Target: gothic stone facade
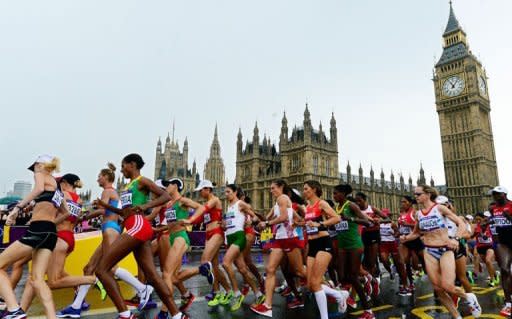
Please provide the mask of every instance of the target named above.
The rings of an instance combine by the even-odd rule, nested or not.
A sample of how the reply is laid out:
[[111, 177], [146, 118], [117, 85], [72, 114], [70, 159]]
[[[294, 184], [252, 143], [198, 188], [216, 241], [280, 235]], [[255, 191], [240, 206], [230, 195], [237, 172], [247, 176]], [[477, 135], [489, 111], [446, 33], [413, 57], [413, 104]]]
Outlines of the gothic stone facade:
[[[379, 182], [374, 179], [372, 169], [370, 178], [364, 177], [361, 167], [358, 175], [351, 175], [350, 164], [347, 169], [347, 174], [340, 174], [338, 166], [338, 146], [336, 122], [333, 114], [330, 123], [328, 138], [321, 124], [318, 129], [314, 129], [311, 123], [310, 113], [307, 104], [302, 127], [294, 127], [290, 136], [286, 114], [283, 116], [278, 150], [265, 135], [261, 143], [257, 123], [255, 127], [252, 142], [247, 141], [244, 148], [241, 130], [239, 131], [237, 141], [236, 172], [236, 183], [242, 187], [251, 198], [253, 207], [257, 210], [269, 211], [274, 203], [270, 191], [270, 186], [272, 181], [279, 178], [285, 179], [290, 186], [301, 191], [306, 180], [317, 180], [322, 184], [324, 193], [323, 198], [332, 198], [332, 191], [334, 186], [341, 183], [350, 183], [356, 191], [362, 191], [368, 194], [372, 205], [390, 208], [394, 213], [398, 211], [399, 200], [402, 195], [411, 193], [412, 181], [409, 177], [409, 184], [405, 184], [401, 176], [400, 183], [395, 183], [393, 174], [390, 181], [385, 181], [383, 172]], [[424, 172], [420, 177], [424, 183]]]
[[433, 78], [437, 110], [439, 118], [445, 174], [447, 187], [447, 195], [453, 198], [460, 212], [471, 213], [485, 210], [489, 203], [488, 190], [499, 184], [490, 114], [490, 103], [487, 84], [487, 78], [485, 70], [482, 65], [469, 49], [465, 33], [460, 26], [450, 3], [449, 20], [443, 35], [444, 45], [442, 56], [435, 66], [435, 72]]

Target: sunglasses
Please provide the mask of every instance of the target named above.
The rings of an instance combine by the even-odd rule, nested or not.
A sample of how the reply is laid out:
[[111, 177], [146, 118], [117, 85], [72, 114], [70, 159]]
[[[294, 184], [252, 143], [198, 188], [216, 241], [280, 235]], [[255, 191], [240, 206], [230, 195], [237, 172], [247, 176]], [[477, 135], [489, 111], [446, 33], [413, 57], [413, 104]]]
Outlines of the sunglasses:
[[414, 197], [415, 195], [417, 197], [422, 195], [426, 193], [414, 193]]

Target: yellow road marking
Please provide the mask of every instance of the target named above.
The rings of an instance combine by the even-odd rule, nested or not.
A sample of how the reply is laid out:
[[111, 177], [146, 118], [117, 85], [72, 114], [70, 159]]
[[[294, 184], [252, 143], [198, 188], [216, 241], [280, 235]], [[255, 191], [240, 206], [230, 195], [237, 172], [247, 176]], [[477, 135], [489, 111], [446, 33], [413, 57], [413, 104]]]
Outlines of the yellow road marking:
[[427, 299], [433, 297], [433, 293], [429, 294], [416, 298], [418, 299], [421, 300]]
[[[375, 312], [392, 308], [394, 307], [391, 305], [382, 305], [384, 306], [375, 307], [371, 309], [371, 310]], [[349, 314], [353, 315], [358, 315], [363, 314], [364, 310], [363, 310], [355, 312]]]

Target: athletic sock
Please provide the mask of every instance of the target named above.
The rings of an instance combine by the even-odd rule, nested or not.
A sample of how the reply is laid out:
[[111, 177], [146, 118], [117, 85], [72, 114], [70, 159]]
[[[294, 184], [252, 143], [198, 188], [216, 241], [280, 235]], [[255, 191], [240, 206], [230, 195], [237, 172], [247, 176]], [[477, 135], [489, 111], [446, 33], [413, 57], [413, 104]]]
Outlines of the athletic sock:
[[81, 309], [82, 304], [91, 286], [92, 285], [80, 285], [78, 288], [76, 297], [75, 298], [71, 306], [74, 309]]
[[241, 294], [240, 290], [236, 290], [238, 291], [234, 292], [234, 297], [239, 297]]
[[191, 294], [190, 290], [186, 290], [188, 291], [181, 297], [186, 298], [190, 298]]
[[261, 296], [263, 295], [261, 291], [258, 290], [258, 292], [257, 290], [255, 294], [256, 298], [262, 297]]
[[21, 309], [22, 308], [18, 306], [17, 308], [10, 310], [8, 309], [9, 312], [15, 312]]
[[125, 317], [129, 317], [131, 314], [130, 310], [129, 310], [119, 313], [119, 316]]
[[322, 284], [322, 288], [326, 295], [334, 297], [336, 300], [340, 300], [342, 297], [342, 295], [340, 291], [334, 289], [329, 287], [329, 286]]
[[146, 287], [147, 286], [142, 283], [129, 272], [126, 270], [122, 268], [118, 267], [115, 272], [115, 276], [124, 281], [137, 290], [138, 294], [144, 291]]
[[182, 315], [182, 313], [180, 312], [175, 315], [171, 317], [173, 318], [171, 319], [181, 319]]
[[328, 316], [327, 299], [324, 290], [321, 290], [314, 293], [315, 297], [320, 313], [320, 318], [322, 319], [326, 319], [330, 318]]

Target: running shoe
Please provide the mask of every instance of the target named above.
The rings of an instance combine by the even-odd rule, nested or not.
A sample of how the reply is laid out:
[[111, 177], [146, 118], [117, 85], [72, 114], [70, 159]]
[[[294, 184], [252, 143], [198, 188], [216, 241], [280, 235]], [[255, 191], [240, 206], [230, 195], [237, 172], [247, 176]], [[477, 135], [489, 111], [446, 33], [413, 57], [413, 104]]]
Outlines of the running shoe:
[[349, 295], [348, 291], [342, 290], [341, 292], [340, 290], [341, 297], [338, 301], [337, 299], [338, 307], [338, 309], [339, 313], [343, 314], [344, 313], [347, 311], [347, 302]]
[[266, 296], [263, 294], [262, 294], [258, 297], [256, 297], [255, 304], [257, 305], [261, 304], [266, 300]]
[[370, 280], [366, 277], [364, 277], [365, 282], [364, 283], [364, 291], [367, 296], [371, 296], [372, 294], [372, 284], [371, 280]]
[[140, 310], [145, 310], [152, 309], [156, 308], [158, 305], [154, 300], [150, 299], [149, 299], [144, 308]]
[[488, 286], [491, 287], [495, 287], [496, 285], [496, 281], [494, 280], [489, 280], [488, 282]]
[[233, 291], [229, 291], [226, 295], [225, 293], [223, 297], [220, 301], [221, 306], [222, 305], [226, 305], [230, 304], [231, 300], [233, 299], [234, 295]]
[[250, 289], [250, 287], [249, 286], [245, 284], [245, 286], [244, 284], [241, 290], [241, 294], [245, 296], [249, 293]]
[[290, 295], [292, 293], [292, 289], [290, 287], [286, 287], [280, 294], [281, 294], [281, 296], [285, 297]]
[[106, 300], [107, 296], [107, 293], [101, 281], [97, 280], [95, 284], [95, 288], [99, 290], [102, 301]]
[[140, 302], [137, 308], [140, 311], [146, 307], [146, 305], [150, 299], [151, 297], [151, 295], [154, 290], [154, 288], [150, 285], [146, 285], [144, 290], [140, 293]]
[[137, 295], [135, 295], [135, 296], [129, 299], [125, 299], [124, 301], [126, 305], [137, 307], [139, 305], [140, 301], [140, 297]]
[[275, 289], [275, 292], [280, 293], [284, 291], [287, 287], [287, 284], [285, 280], [284, 283], [280, 286]]
[[508, 306], [506, 305], [501, 309], [500, 314], [502, 316], [508, 318], [511, 316], [512, 309], [511, 306]]
[[132, 313], [128, 316], [123, 316], [119, 314], [117, 318], [118, 319], [137, 319], [137, 316], [136, 318], [135, 314]]
[[499, 271], [495, 271], [495, 281], [496, 285], [499, 285], [500, 283], [501, 276]]
[[223, 300], [224, 296], [224, 294], [220, 292], [218, 292], [213, 299], [208, 302], [208, 306], [213, 307], [217, 306], [219, 305], [221, 300]]
[[88, 303], [84, 300], [82, 303], [81, 308], [82, 311], [86, 311], [90, 309], [90, 304]]
[[401, 285], [399, 288], [399, 290], [398, 294], [401, 296], [408, 296], [412, 295], [411, 291], [404, 286]]
[[473, 317], [477, 318], [481, 316], [482, 311], [481, 307], [475, 294], [473, 293], [466, 293], [468, 299], [467, 301], [471, 311]]
[[474, 274], [473, 272], [469, 270], [470, 271], [466, 271], [466, 275], [468, 279], [471, 282], [469, 283], [473, 285], [475, 284], [475, 280], [473, 274]]
[[373, 297], [377, 297], [380, 293], [380, 282], [378, 278], [373, 278], [371, 282], [372, 286], [372, 295]]
[[458, 308], [460, 299], [458, 295], [452, 294], [451, 296], [450, 294], [453, 303], [456, 309]]
[[2, 318], [5, 319], [18, 319], [27, 318], [27, 316], [24, 311], [20, 308], [18, 310], [14, 311], [11, 312], [6, 310], [2, 315]]
[[372, 311], [371, 310], [369, 311], [365, 310], [363, 313], [358, 319], [374, 319], [376, 318]]
[[234, 297], [233, 303], [230, 309], [233, 312], [237, 311], [241, 306], [245, 298], [244, 295], [240, 294], [239, 296]]
[[349, 307], [353, 309], [356, 309], [357, 307], [357, 302], [352, 298], [354, 297], [350, 296], [348, 297], [346, 302]]
[[293, 297], [290, 302], [287, 303], [287, 308], [290, 309], [303, 308], [304, 306], [304, 301], [302, 301], [302, 299], [295, 297]]
[[191, 292], [188, 297], [182, 297], [181, 306], [180, 304], [179, 310], [182, 312], [186, 312], [190, 307], [195, 299], [195, 297]]
[[215, 294], [214, 291], [210, 291], [207, 295], [204, 296], [205, 300], [210, 301], [214, 299], [215, 298]]
[[162, 311], [158, 311], [160, 312], [156, 315], [154, 319], [169, 319], [171, 318], [168, 312]]
[[201, 265], [200, 264], [199, 270], [201, 274], [207, 278], [209, 284], [212, 285], [214, 281], [215, 278], [213, 272], [213, 267], [211, 263], [212, 262], [207, 262]]
[[272, 318], [272, 308], [268, 308], [263, 302], [263, 304], [257, 305], [251, 305], [250, 309], [254, 312], [260, 315]]
[[81, 309], [75, 309], [71, 306], [69, 306], [57, 312], [56, 315], [59, 318], [80, 318], [81, 316]]
[[4, 299], [0, 297], [0, 310], [5, 310], [6, 308], [6, 304]]

